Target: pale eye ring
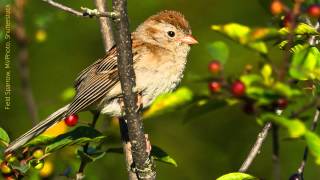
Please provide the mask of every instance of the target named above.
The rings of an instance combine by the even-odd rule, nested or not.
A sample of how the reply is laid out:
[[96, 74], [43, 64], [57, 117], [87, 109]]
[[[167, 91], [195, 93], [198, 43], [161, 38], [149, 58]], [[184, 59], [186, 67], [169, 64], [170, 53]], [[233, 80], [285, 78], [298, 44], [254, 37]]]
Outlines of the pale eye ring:
[[173, 31], [168, 31], [167, 33], [169, 37], [174, 37], [175, 36], [175, 32]]

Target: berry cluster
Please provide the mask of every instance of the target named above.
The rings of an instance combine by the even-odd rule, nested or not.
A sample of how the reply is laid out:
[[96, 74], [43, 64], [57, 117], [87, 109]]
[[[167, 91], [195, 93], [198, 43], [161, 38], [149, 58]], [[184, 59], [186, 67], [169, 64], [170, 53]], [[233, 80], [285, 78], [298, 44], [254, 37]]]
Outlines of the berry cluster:
[[[216, 79], [213, 80], [209, 82], [208, 86], [210, 91], [213, 93], [217, 93], [221, 92], [222, 88], [222, 84], [224, 83], [221, 79], [217, 79], [218, 76], [221, 75], [222, 69], [223, 71], [222, 65], [218, 60], [214, 60], [209, 63], [208, 68], [209, 70]], [[238, 80], [237, 80], [232, 83], [230, 91], [235, 97], [240, 97], [244, 95], [245, 93], [245, 88], [246, 90], [244, 83]]]
[[[282, 19], [282, 26], [286, 27], [290, 27], [292, 23], [293, 19], [293, 14], [290, 10], [282, 1], [278, 0], [273, 0], [271, 4], [270, 5], [270, 11], [273, 15], [277, 16], [281, 16], [284, 15]], [[307, 15], [312, 18], [320, 18], [320, 4], [312, 4], [306, 7], [307, 8], [302, 9], [302, 13], [306, 14]]]
[[[255, 106], [256, 100], [247, 95], [246, 92], [247, 88], [245, 83], [238, 79], [231, 81], [225, 81], [223, 77], [222, 76], [223, 67], [219, 60], [213, 60], [209, 63], [208, 68], [209, 72], [212, 74], [213, 78], [209, 81], [208, 86], [209, 90], [213, 96], [217, 95], [218, 96], [223, 96], [223, 99], [233, 98], [244, 102], [243, 111], [246, 113], [251, 114], [255, 113], [256, 108]], [[288, 100], [284, 97], [277, 97], [279, 98], [275, 98], [273, 102], [272, 102], [268, 105], [264, 105], [260, 107], [263, 111], [270, 111], [274, 112], [276, 110], [282, 110], [286, 108], [288, 104]], [[245, 68], [247, 74], [251, 72], [252, 67], [251, 65], [247, 65]]]
[[28, 150], [28, 148], [27, 148], [21, 153], [23, 154], [16, 155], [12, 153], [8, 154], [5, 156], [5, 160], [0, 164], [0, 169], [3, 177], [7, 180], [12, 180], [21, 178], [21, 172], [18, 171], [20, 170], [13, 168], [15, 167], [22, 166], [29, 166], [29, 165], [35, 169], [38, 170], [42, 169], [44, 165], [44, 161], [43, 159], [45, 155], [43, 150], [41, 149], [34, 149]]

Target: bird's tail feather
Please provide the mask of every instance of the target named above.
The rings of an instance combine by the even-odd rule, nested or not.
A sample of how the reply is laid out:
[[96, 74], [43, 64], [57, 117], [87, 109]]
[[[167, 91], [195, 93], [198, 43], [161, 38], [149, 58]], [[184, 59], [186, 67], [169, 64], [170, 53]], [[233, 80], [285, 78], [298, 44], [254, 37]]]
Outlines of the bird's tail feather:
[[59, 109], [53, 113], [44, 120], [42, 121], [27, 132], [9, 144], [5, 151], [6, 153], [11, 152], [19, 148], [36, 136], [42, 133], [50, 127], [55, 124], [61, 121], [66, 111], [68, 110], [69, 104]]

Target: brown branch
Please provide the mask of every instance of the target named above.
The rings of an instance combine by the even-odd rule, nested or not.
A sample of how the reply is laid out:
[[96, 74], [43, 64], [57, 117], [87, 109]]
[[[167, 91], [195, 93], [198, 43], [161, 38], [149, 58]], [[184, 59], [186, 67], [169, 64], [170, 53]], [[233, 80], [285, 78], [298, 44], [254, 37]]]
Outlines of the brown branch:
[[55, 7], [64, 11], [80, 17], [103, 17], [116, 18], [117, 16], [117, 14], [113, 12], [111, 12], [101, 11], [96, 9], [92, 10], [88, 8], [81, 8], [82, 10], [82, 12], [76, 10], [72, 8], [71, 8], [59, 3], [52, 0], [42, 0], [42, 1], [47, 3], [54, 7]]
[[[100, 24], [100, 29], [102, 36], [105, 49], [106, 53], [107, 52], [114, 46], [115, 42], [114, 43], [114, 38], [112, 30], [111, 22], [110, 18], [102, 17], [99, 18]], [[105, 0], [94, 0], [97, 10], [101, 12], [106, 12], [107, 10], [106, 6], [105, 5]]]
[[131, 146], [132, 156], [136, 172], [139, 179], [155, 179], [156, 173], [153, 166], [148, 154], [146, 151], [146, 141], [144, 133], [143, 125], [139, 111], [137, 111], [137, 92], [134, 92], [136, 87], [135, 79], [135, 75], [133, 66], [132, 43], [129, 28], [128, 16], [127, 11], [127, 0], [113, 0], [113, 11], [119, 13], [119, 18], [115, 20], [115, 24], [118, 31], [116, 35], [116, 43], [119, 50], [117, 54], [118, 71], [123, 95], [124, 105], [125, 118], [127, 121], [128, 133]]
[[267, 123], [266, 123], [261, 132], [258, 134], [257, 139], [255, 143], [251, 149], [249, 154], [248, 155], [246, 159], [242, 165], [239, 170], [239, 172], [246, 172], [252, 163], [255, 158], [259, 153], [262, 145], [266, 138], [270, 129], [271, 129], [273, 123], [269, 122]]
[[30, 76], [28, 62], [29, 60], [28, 41], [25, 28], [24, 16], [25, 0], [16, 0], [15, 3], [15, 7], [14, 16], [16, 23], [16, 27], [14, 31], [19, 50], [18, 55], [18, 70], [21, 82], [22, 95], [23, 95], [25, 102], [27, 106], [28, 112], [31, 118], [33, 126], [34, 125], [36, 125], [38, 121], [38, 112], [37, 108], [32, 91], [32, 89], [30, 81]]
[[[308, 156], [309, 150], [309, 149], [310, 148], [306, 147], [305, 148], [302, 161], [298, 169], [298, 173], [299, 173], [302, 178], [303, 176], [304, 171]], [[311, 127], [311, 131], [315, 131], [316, 128], [318, 123], [320, 112], [318, 108], [315, 113]]]

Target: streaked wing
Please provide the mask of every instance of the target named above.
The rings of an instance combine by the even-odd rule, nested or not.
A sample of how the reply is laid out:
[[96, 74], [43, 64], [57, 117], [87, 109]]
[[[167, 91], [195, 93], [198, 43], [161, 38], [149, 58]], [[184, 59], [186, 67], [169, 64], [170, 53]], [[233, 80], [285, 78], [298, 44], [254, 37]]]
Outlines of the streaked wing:
[[116, 68], [117, 62], [116, 55], [116, 46], [113, 46], [109, 51], [103, 58], [96, 61], [92, 64], [79, 73], [79, 74], [74, 83], [74, 86], [77, 91], [80, 89], [83, 84], [83, 81], [88, 79], [88, 76], [93, 75], [94, 72], [96, 74], [102, 71], [107, 71]]
[[[66, 115], [77, 113], [93, 104], [107, 94], [119, 81], [117, 66], [117, 51], [116, 47], [113, 47], [104, 58], [97, 61], [81, 72], [77, 79], [76, 78], [75, 86], [77, 93], [74, 99], [70, 105]], [[141, 42], [137, 40], [133, 40], [132, 45], [133, 43], [133, 63], [135, 63], [137, 59], [139, 59], [138, 55], [136, 46], [141, 46]]]
[[74, 114], [82, 110], [91, 105], [95, 102], [100, 99], [108, 93], [119, 81], [117, 67], [117, 57], [116, 48], [112, 48], [108, 53], [105, 58], [101, 59], [97, 61], [81, 72], [77, 79], [76, 78], [75, 86], [77, 93], [70, 105], [66, 115]]

